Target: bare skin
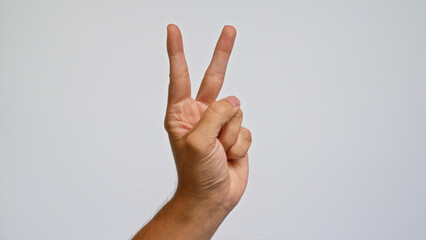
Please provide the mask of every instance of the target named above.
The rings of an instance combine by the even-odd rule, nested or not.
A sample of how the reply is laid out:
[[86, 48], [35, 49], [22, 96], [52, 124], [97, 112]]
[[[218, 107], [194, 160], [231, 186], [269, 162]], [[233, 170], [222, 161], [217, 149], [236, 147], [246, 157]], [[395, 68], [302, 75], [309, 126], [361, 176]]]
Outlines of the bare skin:
[[175, 161], [178, 177], [178, 186], [172, 199], [157, 213], [155, 217], [136, 234], [133, 239], [210, 239], [228, 214], [239, 202], [247, 186], [249, 165], [247, 153], [252, 141], [250, 130], [241, 126], [243, 116], [239, 99], [234, 96], [230, 96], [224, 99], [216, 100], [224, 80], [227, 64], [235, 41], [236, 31], [234, 27], [228, 25], [224, 26], [218, 41], [210, 64], [205, 74], [196, 98], [192, 99], [189, 73], [184, 53], [182, 36], [178, 27], [170, 23], [167, 27], [167, 49], [170, 66], [170, 79], [168, 101], [164, 125], [168, 134]]

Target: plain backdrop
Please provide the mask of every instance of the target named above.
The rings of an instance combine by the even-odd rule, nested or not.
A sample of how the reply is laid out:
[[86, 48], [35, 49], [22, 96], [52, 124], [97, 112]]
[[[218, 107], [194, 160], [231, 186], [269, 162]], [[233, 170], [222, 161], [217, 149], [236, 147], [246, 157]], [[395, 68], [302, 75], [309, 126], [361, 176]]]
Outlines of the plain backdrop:
[[166, 25], [173, 22], [181, 28], [195, 96], [223, 26], [229, 24], [237, 28], [237, 36], [220, 98], [234, 94], [240, 98], [245, 117], [243, 125], [252, 130], [253, 142], [250, 152], [250, 178], [245, 195], [217, 232], [213, 239], [325, 239], [329, 240], [346, 239], [426, 239], [426, 2], [421, 0], [281, 1], [198, 1], [87, 0], [58, 1], [0, 0], [0, 239], [128, 239], [147, 222], [173, 193], [176, 183], [175, 167], [163, 123], [167, 94], [169, 68], [166, 50]]

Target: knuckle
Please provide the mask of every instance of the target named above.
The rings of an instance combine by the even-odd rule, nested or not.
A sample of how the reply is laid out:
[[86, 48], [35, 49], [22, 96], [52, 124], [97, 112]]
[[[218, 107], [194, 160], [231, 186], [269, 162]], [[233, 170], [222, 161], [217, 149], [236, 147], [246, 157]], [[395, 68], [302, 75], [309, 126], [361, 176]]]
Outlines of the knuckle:
[[169, 78], [172, 79], [185, 79], [189, 78], [189, 72], [187, 68], [186, 68], [181, 71], [177, 72], [170, 72], [169, 74]]
[[243, 113], [241, 109], [239, 109], [235, 115], [236, 118], [242, 119], [243, 117]]
[[225, 72], [221, 71], [206, 71], [204, 75], [204, 78], [207, 79], [214, 79], [219, 81], [217, 82], [222, 82], [225, 74]]
[[231, 148], [229, 152], [228, 150], [228, 157], [232, 159], [238, 159], [242, 158], [246, 155], [246, 151], [245, 151], [240, 147], [236, 147], [238, 148]]
[[216, 101], [216, 102], [211, 103], [210, 108], [211, 110], [214, 114], [219, 115], [221, 116], [225, 114], [226, 110], [226, 109], [220, 101]]
[[247, 141], [251, 143], [252, 139], [252, 135], [251, 131], [246, 128], [242, 128], [242, 130], [243, 138]]

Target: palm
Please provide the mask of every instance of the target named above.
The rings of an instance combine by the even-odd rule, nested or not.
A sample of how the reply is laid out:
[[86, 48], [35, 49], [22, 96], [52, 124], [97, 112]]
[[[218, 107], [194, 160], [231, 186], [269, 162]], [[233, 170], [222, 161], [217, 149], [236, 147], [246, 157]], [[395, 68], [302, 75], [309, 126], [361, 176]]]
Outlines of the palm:
[[168, 107], [165, 122], [170, 126], [169, 133], [173, 135], [173, 137], [180, 138], [186, 135], [198, 122], [205, 110], [209, 106], [204, 103], [199, 102], [191, 98], [186, 98], [188, 99], [183, 100]]
[[[227, 192], [228, 197], [236, 203], [246, 187], [247, 173], [248, 169], [247, 166], [240, 163], [245, 163], [244, 161], [232, 162], [227, 161], [226, 153], [221, 145], [220, 141], [216, 140], [216, 146], [212, 148], [212, 152], [205, 154], [211, 158], [206, 160], [210, 163], [204, 166], [210, 166], [207, 168], [197, 170], [209, 173], [202, 174], [205, 175], [226, 175], [221, 177], [227, 179], [221, 187], [223, 191]], [[189, 98], [170, 106], [168, 108], [165, 120], [170, 127], [168, 130], [171, 138], [179, 139], [184, 137], [198, 122], [208, 105], [190, 98]], [[213, 174], [208, 174], [212, 172], [216, 172]]]

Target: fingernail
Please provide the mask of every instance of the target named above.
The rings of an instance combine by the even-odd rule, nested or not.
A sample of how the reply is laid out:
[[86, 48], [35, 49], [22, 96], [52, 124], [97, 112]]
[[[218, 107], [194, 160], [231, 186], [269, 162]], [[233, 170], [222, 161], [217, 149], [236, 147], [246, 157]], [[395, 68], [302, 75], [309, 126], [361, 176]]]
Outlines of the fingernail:
[[240, 102], [238, 98], [234, 96], [229, 96], [225, 98], [223, 99], [225, 99], [229, 102], [235, 107], [239, 107], [240, 106]]

